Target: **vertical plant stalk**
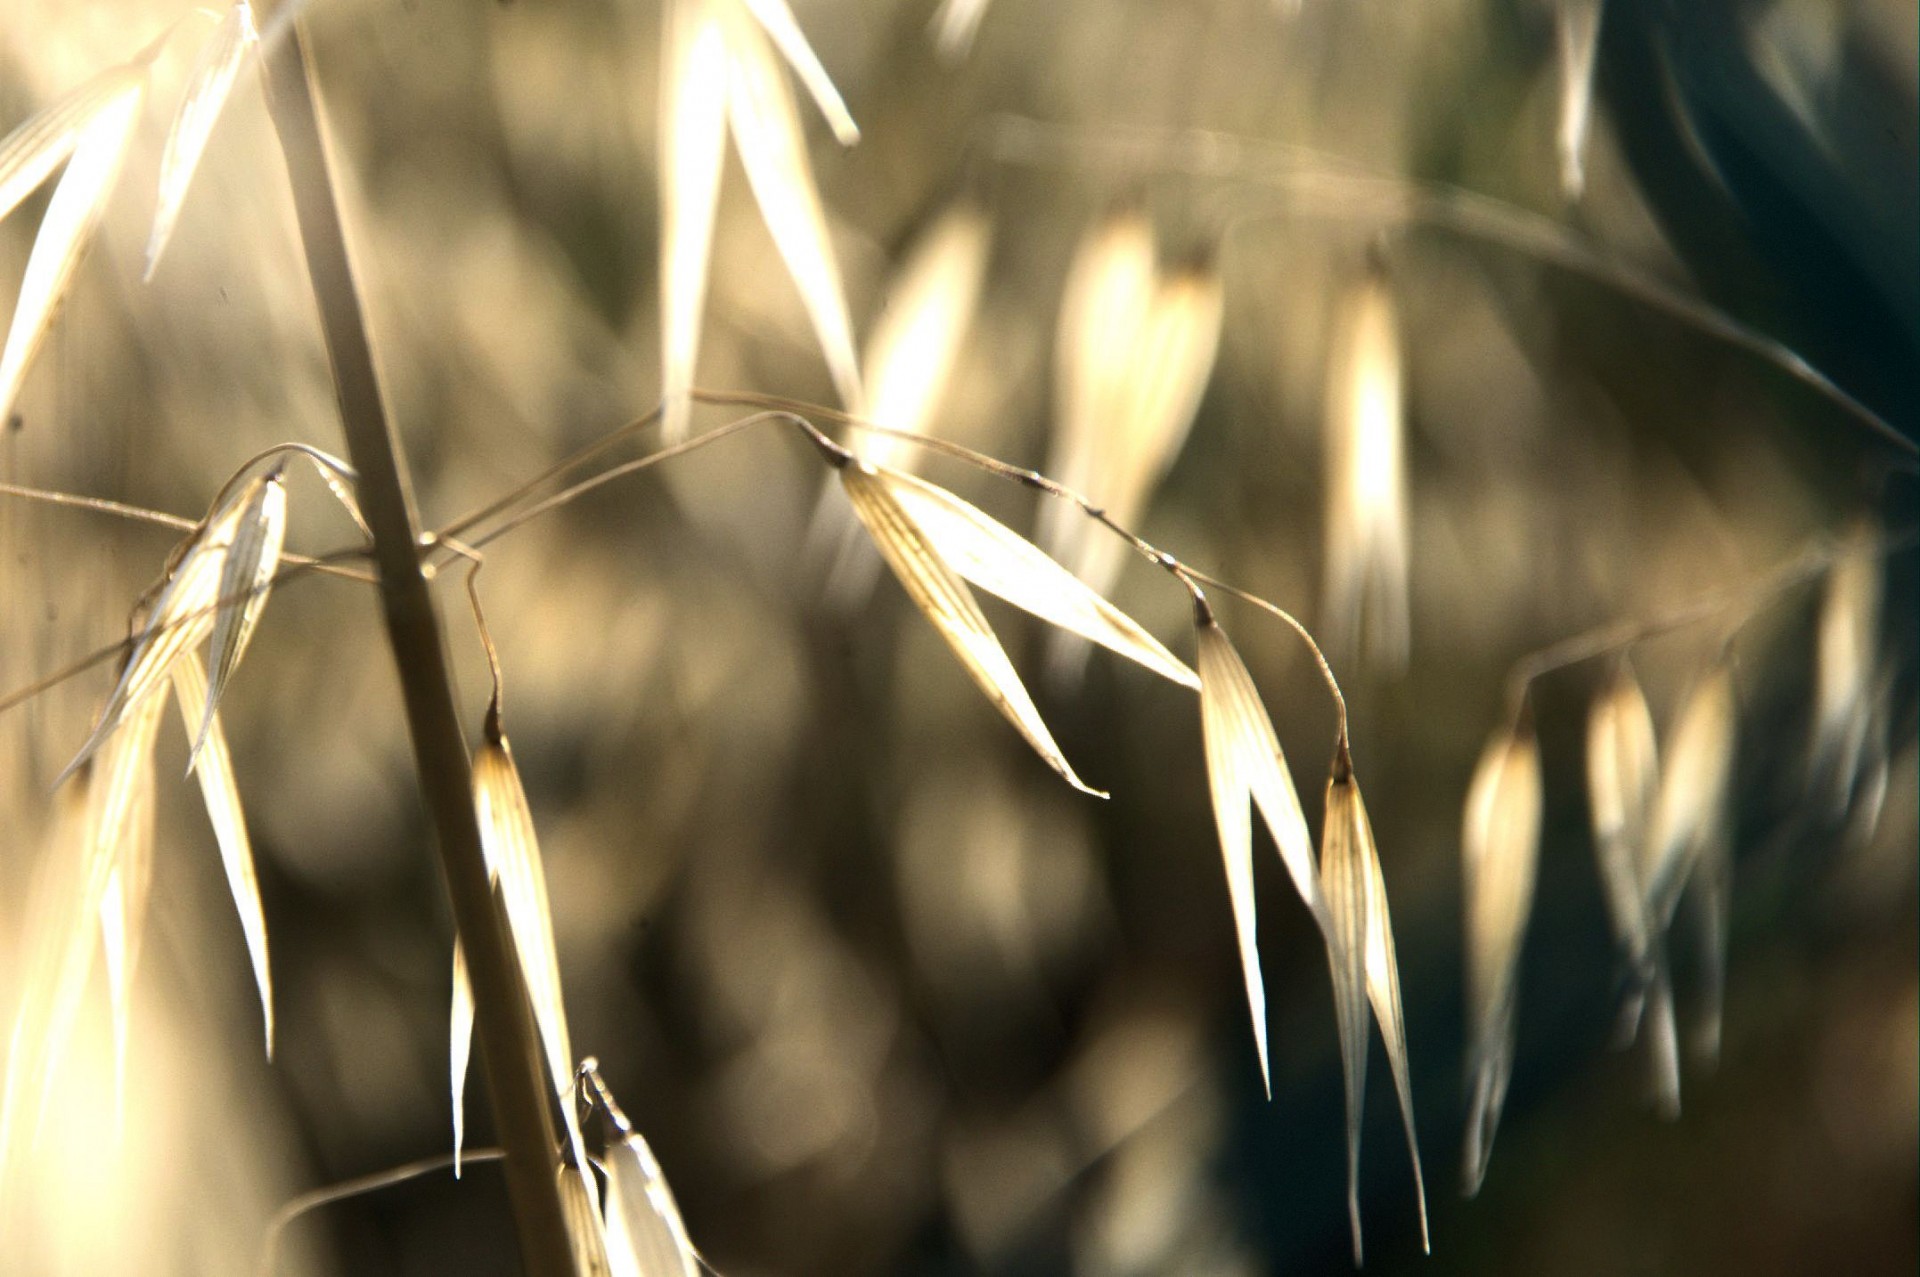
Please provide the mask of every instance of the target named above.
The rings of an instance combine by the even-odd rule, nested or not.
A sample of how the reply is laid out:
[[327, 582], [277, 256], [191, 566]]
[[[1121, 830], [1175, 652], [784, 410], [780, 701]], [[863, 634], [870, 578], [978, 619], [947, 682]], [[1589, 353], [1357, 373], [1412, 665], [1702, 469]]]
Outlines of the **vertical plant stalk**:
[[487, 874], [471, 789], [470, 762], [452, 688], [440, 624], [420, 562], [418, 520], [401, 455], [384, 406], [338, 213], [301, 28], [298, 24], [266, 52], [264, 71], [269, 105], [284, 157], [352, 464], [359, 473], [358, 494], [372, 538], [388, 638], [401, 684], [419, 781], [433, 826], [453, 912], [475, 992], [478, 1034], [526, 1270], [535, 1277], [570, 1277], [574, 1266], [556, 1173], [558, 1141], [532, 1011]]

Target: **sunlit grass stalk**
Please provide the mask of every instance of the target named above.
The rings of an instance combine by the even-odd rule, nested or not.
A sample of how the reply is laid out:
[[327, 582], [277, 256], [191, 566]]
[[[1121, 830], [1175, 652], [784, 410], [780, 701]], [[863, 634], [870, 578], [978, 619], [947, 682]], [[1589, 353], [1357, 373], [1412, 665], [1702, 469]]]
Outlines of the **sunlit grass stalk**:
[[474, 988], [483, 1061], [506, 1159], [505, 1166], [525, 1267], [536, 1277], [559, 1277], [574, 1270], [563, 1206], [555, 1179], [556, 1133], [532, 1009], [513, 956], [505, 919], [491, 889], [471, 794], [470, 766], [440, 628], [418, 550], [418, 522], [403, 464], [381, 394], [328, 165], [303, 37], [298, 26], [265, 59], [268, 99], [293, 190], [298, 222], [362, 506], [372, 538], [387, 633], [403, 693], [416, 764]]

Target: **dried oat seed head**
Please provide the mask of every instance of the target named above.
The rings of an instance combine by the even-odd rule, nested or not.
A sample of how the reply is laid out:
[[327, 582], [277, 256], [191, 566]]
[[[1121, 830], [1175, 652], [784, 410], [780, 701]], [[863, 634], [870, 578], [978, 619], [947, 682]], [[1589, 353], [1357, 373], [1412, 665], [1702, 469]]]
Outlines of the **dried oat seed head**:
[[1465, 1192], [1475, 1194], [1484, 1177], [1511, 1072], [1517, 988], [1517, 968], [1532, 901], [1538, 859], [1543, 797], [1539, 755], [1531, 725], [1525, 722], [1495, 736], [1484, 749], [1469, 789], [1462, 828], [1467, 976], [1470, 1097], [1463, 1170]]
[[150, 281], [172, 234], [193, 177], [242, 67], [259, 48], [259, 37], [249, 0], [234, 0], [199, 53], [169, 133], [161, 163], [157, 203], [146, 255], [145, 278]]

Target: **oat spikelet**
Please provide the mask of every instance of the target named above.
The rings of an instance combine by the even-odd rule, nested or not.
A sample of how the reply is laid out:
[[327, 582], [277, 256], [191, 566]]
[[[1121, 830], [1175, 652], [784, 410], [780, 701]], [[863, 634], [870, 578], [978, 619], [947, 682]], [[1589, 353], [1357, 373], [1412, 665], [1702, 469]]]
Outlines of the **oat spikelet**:
[[1349, 1211], [1356, 1267], [1363, 1261], [1358, 1188], [1361, 1121], [1367, 1060], [1367, 1007], [1369, 1002], [1386, 1046], [1411, 1157], [1419, 1210], [1423, 1249], [1429, 1249], [1426, 1201], [1414, 1116], [1399, 976], [1383, 873], [1366, 808], [1353, 774], [1346, 743], [1340, 742], [1328, 784], [1320, 868], [1330, 930], [1329, 950], [1345, 1072], [1349, 1166]]
[[177, 658], [210, 637], [220, 606], [220, 585], [227, 555], [245, 515], [245, 503], [233, 501], [216, 510], [186, 542], [153, 608], [148, 612], [119, 681], [101, 713], [93, 733], [55, 783], [61, 783], [91, 757], [117, 729], [130, 707], [161, 686]]
[[1251, 843], [1250, 805], [1257, 806], [1293, 883], [1323, 932], [1328, 929], [1319, 881], [1314, 869], [1311, 839], [1277, 735], [1243, 662], [1205, 604], [1196, 599], [1197, 650], [1203, 741], [1211, 797], [1234, 913], [1237, 937], [1263, 1082], [1271, 1090], [1263, 979], [1259, 967]]
[[1700, 856], [1724, 831], [1733, 775], [1736, 722], [1736, 696], [1731, 668], [1724, 662], [1716, 666], [1695, 685], [1683, 703], [1670, 734], [1649, 838], [1649, 862], [1644, 874], [1650, 928], [1657, 933], [1664, 932]]
[[669, 445], [686, 438], [721, 175], [724, 161], [728, 82], [728, 57], [721, 22], [710, 0], [666, 0], [659, 142], [662, 211], [661, 267], [663, 438]]
[[217, 704], [236, 668], [265, 609], [274, 576], [278, 570], [287, 522], [287, 499], [282, 475], [277, 469], [250, 482], [234, 500], [239, 512], [231, 544], [224, 555], [216, 597], [220, 601], [209, 642], [211, 675], [200, 716], [201, 723], [190, 753], [190, 769], [198, 758], [212, 726]]
[[[920, 237], [895, 276], [863, 352], [869, 416], [877, 425], [912, 434], [925, 433], [944, 391], [977, 307], [990, 247], [990, 225], [983, 211], [961, 204], [944, 212]], [[852, 451], [867, 461], [898, 470], [911, 470], [917, 458], [912, 446], [862, 431], [851, 440]]]
[[872, 472], [923, 535], [937, 557], [968, 582], [1057, 627], [1099, 644], [1181, 686], [1199, 690], [1199, 677], [1135, 621], [1092, 590], [1030, 542], [957, 496], [918, 477], [875, 465]]
[[1392, 672], [1405, 668], [1409, 648], [1408, 539], [1401, 353], [1395, 309], [1383, 272], [1376, 267], [1348, 298], [1336, 325], [1329, 367], [1326, 413], [1325, 625], [1331, 648], [1364, 657]]
[[[1654, 723], [1647, 701], [1631, 666], [1622, 659], [1594, 701], [1588, 718], [1586, 756], [1589, 803], [1596, 855], [1609, 916], [1617, 942], [1639, 984], [1645, 981], [1649, 939], [1645, 914], [1646, 898], [1640, 877], [1659, 780], [1659, 764]], [[1627, 1023], [1637, 1022], [1637, 1014], [1629, 1013]]]
[[10, 141], [0, 162], [0, 202], [9, 210], [48, 174], [61, 156], [71, 153], [45, 213], [25, 270], [4, 348], [0, 353], [0, 421], [11, 417], [29, 367], [101, 219], [140, 119], [149, 77], [144, 60], [107, 73], [107, 89], [96, 99], [88, 98], [89, 112], [73, 120], [63, 111], [55, 128], [35, 116], [13, 136], [24, 137], [23, 153], [16, 154]]
[[1844, 811], [1862, 753], [1874, 701], [1872, 690], [1882, 597], [1882, 575], [1876, 528], [1864, 519], [1846, 530], [1826, 578], [1819, 616], [1816, 651], [1814, 729], [1810, 775], [1828, 788], [1835, 812]]
[[227, 8], [215, 31], [199, 52], [169, 134], [161, 163], [158, 198], [146, 255], [145, 279], [150, 280], [171, 237], [193, 177], [242, 67], [259, 48], [259, 37], [249, 0], [237, 0]]
[[[1118, 523], [1137, 526], [1153, 493], [1185, 441], [1206, 386], [1218, 347], [1222, 309], [1221, 283], [1212, 263], [1195, 263], [1164, 272], [1158, 263], [1152, 227], [1143, 214], [1128, 208], [1111, 216], [1084, 239], [1067, 282], [1056, 343], [1057, 414], [1047, 471], [1101, 504]], [[1050, 508], [1043, 514], [1042, 543], [1098, 592], [1109, 593], [1126, 556], [1125, 546], [1096, 532], [1072, 510]], [[1056, 663], [1072, 670], [1066, 648], [1055, 648]]]
[[1468, 793], [1462, 833], [1467, 964], [1469, 1063], [1469, 1112], [1464, 1150], [1463, 1182], [1468, 1195], [1476, 1194], [1484, 1177], [1511, 1072], [1517, 992], [1517, 968], [1535, 886], [1543, 801], [1540, 762], [1531, 724], [1526, 722], [1495, 736], [1483, 751]]
[[593, 1068], [585, 1070], [610, 1128], [603, 1167], [607, 1183], [607, 1252], [613, 1277], [698, 1277], [702, 1265], [688, 1235], [673, 1194], [645, 1138], [633, 1128]]
[[1559, 83], [1559, 107], [1557, 141], [1563, 199], [1570, 203], [1580, 200], [1585, 184], [1585, 155], [1592, 114], [1595, 61], [1603, 0], [1557, 0], [1555, 13]]
[[[275, 1026], [266, 928], [252, 851], [228, 747], [217, 711], [208, 706], [198, 733], [197, 752], [193, 766], [219, 849], [227, 882], [239, 916], [262, 1006], [266, 1055], [272, 1058]], [[191, 734], [210, 695], [207, 675], [198, 655], [188, 652], [171, 664], [171, 676], [183, 726]]]
[[[1125, 206], [1089, 230], [1080, 243], [1066, 281], [1055, 341], [1055, 421], [1047, 472], [1065, 485], [1087, 493], [1101, 434], [1117, 419], [1127, 368], [1127, 355], [1155, 284], [1156, 254], [1152, 224], [1140, 210]], [[1062, 503], [1042, 506], [1039, 538], [1052, 554], [1070, 565], [1077, 564], [1080, 544], [1091, 534], [1084, 521]]]
[[1106, 795], [1081, 781], [1063, 756], [965, 582], [940, 555], [925, 532], [897, 494], [907, 476], [884, 474], [855, 459], [840, 467], [840, 477], [855, 513], [912, 599], [945, 640], [980, 689], [1052, 768], [1077, 789], [1102, 798]]
[[1706, 1002], [1698, 1049], [1709, 1057], [1717, 1055], [1721, 990], [1724, 970], [1725, 912], [1731, 874], [1731, 800], [1737, 725], [1737, 697], [1730, 664], [1723, 660], [1698, 681], [1684, 700], [1669, 735], [1642, 873], [1654, 965], [1653, 986], [1648, 996], [1655, 1105], [1669, 1118], [1679, 1115], [1680, 1083], [1675, 1009], [1665, 949], [1679, 903], [1688, 890], [1698, 903]]

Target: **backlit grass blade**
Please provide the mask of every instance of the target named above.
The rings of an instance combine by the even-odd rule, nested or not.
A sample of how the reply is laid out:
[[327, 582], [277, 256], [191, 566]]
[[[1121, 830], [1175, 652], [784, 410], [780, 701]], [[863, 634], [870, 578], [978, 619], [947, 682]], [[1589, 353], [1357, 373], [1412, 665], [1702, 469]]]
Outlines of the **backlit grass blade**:
[[241, 69], [260, 44], [249, 0], [234, 0], [199, 53], [171, 127], [162, 158], [155, 216], [146, 252], [145, 278], [150, 280], [171, 237], [189, 186]]
[[1082, 782], [1063, 756], [965, 582], [939, 555], [927, 536], [897, 498], [890, 483], [864, 464], [854, 460], [840, 469], [841, 480], [855, 512], [915, 604], [932, 623], [980, 689], [1052, 768], [1078, 790], [1100, 797], [1107, 796]]
[[791, 90], [762, 29], [742, 15], [735, 15], [724, 24], [728, 54], [728, 114], [741, 160], [769, 231], [806, 307], [844, 407], [856, 416], [864, 414], [864, 396], [843, 287]]
[[112, 1022], [116, 1127], [125, 1116], [126, 1068], [132, 1009], [132, 988], [138, 964], [145, 916], [151, 886], [154, 843], [154, 770], [150, 756], [135, 778], [135, 790], [125, 823], [126, 837], [120, 848], [100, 907], [100, 923]]
[[963, 59], [970, 50], [987, 7], [988, 0], [942, 0], [928, 24], [938, 55], [949, 63]]
[[1346, 300], [1335, 328], [1326, 395], [1326, 492], [1324, 629], [1330, 650], [1360, 656], [1391, 671], [1404, 670], [1409, 650], [1409, 554], [1401, 349], [1395, 307], [1383, 272], [1376, 267]]
[[1462, 828], [1469, 1043], [1469, 1112], [1463, 1156], [1464, 1189], [1475, 1195], [1484, 1177], [1511, 1073], [1516, 1008], [1517, 968], [1532, 901], [1537, 869], [1543, 799], [1539, 753], [1529, 724], [1496, 735], [1483, 751], [1468, 793]]
[[143, 70], [119, 82], [116, 91], [99, 104], [77, 131], [67, 167], [55, 187], [28, 260], [4, 348], [0, 353], [0, 422], [11, 416], [30, 364], [52, 322], [55, 312], [100, 221], [140, 119], [147, 79]]
[[1731, 669], [1722, 662], [1699, 681], [1688, 694], [1670, 734], [1649, 839], [1650, 862], [1644, 875], [1650, 929], [1659, 934], [1665, 931], [1701, 853], [1720, 833], [1726, 820], [1733, 772], [1736, 725], [1736, 696]]
[[111, 67], [40, 110], [0, 141], [0, 219], [4, 219], [74, 151], [87, 125], [108, 105], [129, 92], [139, 92], [147, 73], [144, 65], [136, 63]]
[[1878, 551], [1879, 539], [1872, 523], [1861, 521], [1846, 531], [1827, 574], [1820, 609], [1816, 642], [1814, 729], [1810, 776], [1826, 790], [1835, 813], [1844, 810], [1858, 766], [1873, 703], [1872, 691], [1882, 598], [1882, 566]]
[[463, 949], [456, 937], [453, 950], [449, 1045], [451, 1107], [453, 1134], [453, 1168], [456, 1179], [461, 1175], [464, 1138], [464, 1091], [470, 1063], [475, 1007], [471, 984]]
[[573, 1059], [563, 1004], [545, 873], [527, 800], [504, 735], [495, 733], [476, 753], [473, 764], [473, 792], [485, 854], [498, 881], [557, 1094], [564, 1095], [573, 1083]]
[[254, 480], [233, 501], [240, 509], [231, 544], [224, 556], [216, 597], [219, 603], [209, 643], [210, 680], [188, 766], [199, 756], [213, 722], [216, 707], [251, 638], [266, 605], [272, 581], [278, 568], [287, 522], [286, 490], [281, 474], [277, 471]]
[[188, 651], [171, 664], [171, 675], [182, 722], [191, 739], [204, 708], [205, 722], [200, 728], [200, 745], [193, 766], [220, 851], [225, 876], [238, 913], [262, 1007], [266, 1056], [272, 1057], [275, 1025], [266, 928], [253, 856], [231, 758], [217, 710], [206, 708], [209, 692], [207, 675], [198, 655]]
[[1595, 699], [1588, 717], [1586, 759], [1589, 804], [1597, 862], [1614, 933], [1639, 982], [1644, 980], [1648, 945], [1645, 893], [1640, 882], [1640, 868], [1659, 782], [1659, 763], [1654, 723], [1646, 698], [1630, 666], [1622, 662]]
[[668, 0], [665, 6], [660, 123], [660, 186], [662, 205], [661, 266], [663, 438], [669, 445], [686, 438], [721, 176], [725, 154], [729, 62], [722, 25], [709, 0]]
[[748, 9], [809, 92], [841, 145], [852, 146], [859, 141], [861, 132], [849, 113], [841, 96], [799, 26], [786, 0], [742, 0]]
[[953, 494], [912, 475], [874, 467], [875, 476], [923, 534], [940, 560], [974, 585], [1054, 625], [1088, 639], [1174, 682], [1198, 691], [1199, 677], [1131, 618], [1089, 588], [1032, 543]]
[[1585, 187], [1585, 159], [1593, 105], [1595, 60], [1603, 0], [1557, 0], [1555, 15], [1559, 79], [1559, 104], [1557, 140], [1562, 195], [1570, 204], [1580, 199]]

